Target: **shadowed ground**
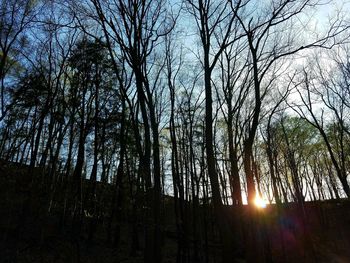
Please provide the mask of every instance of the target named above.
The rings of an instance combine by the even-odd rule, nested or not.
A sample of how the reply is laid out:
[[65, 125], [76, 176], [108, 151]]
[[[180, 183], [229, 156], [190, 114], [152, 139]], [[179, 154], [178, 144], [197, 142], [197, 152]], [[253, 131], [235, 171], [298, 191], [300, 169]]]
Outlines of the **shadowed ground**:
[[[62, 227], [60, 220], [60, 208], [59, 194], [49, 212], [50, 202], [53, 193], [45, 182], [35, 184], [30, 191], [31, 182], [28, 181], [28, 172], [26, 167], [1, 164], [0, 169], [0, 262], [143, 262], [143, 227], [139, 225], [140, 248], [134, 255], [130, 255], [130, 218], [124, 215], [121, 227], [120, 243], [117, 247], [106, 241], [106, 223], [103, 217], [99, 219], [96, 233], [92, 242], [87, 242], [89, 215], [85, 215], [80, 237], [74, 236], [70, 227]], [[301, 217], [295, 204], [289, 204], [277, 209], [276, 205], [271, 205], [257, 211], [257, 242], [263, 249], [268, 262], [332, 262], [343, 263], [350, 262], [350, 204], [347, 200], [340, 201], [309, 202], [304, 205], [305, 218]], [[176, 262], [177, 246], [177, 237], [172, 197], [165, 197], [163, 204], [163, 220], [164, 224], [163, 247], [163, 262]], [[207, 229], [209, 238], [208, 247], [209, 262], [219, 262], [221, 243], [214, 223], [213, 229]], [[241, 211], [242, 229], [247, 229], [246, 221], [247, 207]], [[103, 186], [98, 187], [106, 187], [107, 196], [111, 190], [109, 185]], [[227, 207], [233, 215], [236, 211], [233, 207]], [[42, 174], [41, 170], [35, 170], [33, 174]], [[33, 193], [29, 203], [28, 199], [29, 193]], [[190, 238], [189, 246], [193, 246], [193, 242]], [[37, 181], [42, 177], [35, 175]]]

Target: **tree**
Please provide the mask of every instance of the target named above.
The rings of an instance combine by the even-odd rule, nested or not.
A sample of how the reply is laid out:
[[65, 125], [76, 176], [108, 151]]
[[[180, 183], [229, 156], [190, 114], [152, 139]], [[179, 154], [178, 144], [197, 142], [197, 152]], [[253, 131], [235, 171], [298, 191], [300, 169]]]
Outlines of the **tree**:
[[[113, 41], [121, 51], [124, 56], [134, 75], [135, 79], [136, 92], [141, 111], [143, 125], [144, 139], [144, 148], [139, 147], [139, 154], [140, 160], [139, 171], [146, 183], [146, 192], [147, 204], [150, 208], [147, 217], [145, 236], [145, 262], [161, 262], [161, 255], [159, 247], [161, 247], [161, 223], [160, 219], [161, 197], [161, 175], [158, 122], [155, 101], [154, 92], [149, 79], [149, 61], [159, 40], [159, 38], [169, 33], [174, 26], [174, 20], [171, 18], [163, 17], [164, 8], [163, 1], [154, 0], [142, 1], [120, 1], [114, 2], [115, 6], [115, 10], [111, 9], [109, 5], [96, 0], [90, 0], [95, 8], [101, 25], [109, 44]], [[153, 174], [151, 167], [151, 150], [153, 158]], [[153, 81], [155, 86], [157, 83], [157, 76]], [[141, 137], [138, 136], [137, 141], [141, 142]], [[113, 15], [116, 11], [117, 16]]]
[[32, 0], [12, 0], [8, 1], [2, 1], [0, 8], [0, 81], [0, 90], [1, 112], [0, 121], [4, 118], [11, 104], [8, 100], [8, 95], [5, 90], [6, 86], [5, 76], [9, 73], [11, 67], [16, 67], [18, 55], [21, 53], [21, 49], [28, 43], [25, 35], [25, 31], [33, 22], [39, 9], [40, 9], [39, 4]]
[[[303, 94], [299, 87], [297, 90], [303, 105], [294, 105], [294, 109], [299, 115], [299, 116], [307, 121], [318, 130], [320, 134], [323, 139], [326, 146], [337, 175], [337, 176], [341, 183], [344, 191], [349, 198], [350, 193], [350, 189], [349, 184], [347, 180], [347, 174], [345, 170], [344, 162], [344, 158], [339, 160], [337, 158], [335, 150], [332, 146], [330, 140], [329, 136], [326, 132], [326, 126], [324, 112], [322, 109], [317, 114], [313, 101], [313, 90], [317, 91], [317, 87], [314, 79], [310, 79], [308, 72], [304, 69], [303, 73], [304, 79], [301, 85], [304, 87], [305, 91]], [[318, 116], [316, 115], [321, 114]]]
[[[290, 56], [306, 48], [321, 46], [325, 45], [330, 37], [332, 37], [342, 32], [343, 28], [334, 32], [334, 28], [331, 28], [326, 36], [304, 44], [295, 43], [291, 36], [293, 30], [291, 25], [297, 16], [308, 9], [318, 5], [315, 2], [308, 0], [297, 2], [287, 0], [269, 4], [263, 10], [257, 17], [245, 17], [243, 12], [237, 16], [244, 31], [248, 44], [250, 56], [251, 68], [254, 90], [254, 108], [248, 124], [248, 131], [244, 143], [244, 167], [247, 179], [248, 195], [248, 202], [251, 204], [255, 197], [254, 173], [252, 169], [252, 150], [257, 129], [259, 124], [262, 102], [265, 96], [267, 89], [275, 78], [276, 74], [276, 67], [281, 60], [285, 57]], [[282, 27], [285, 23], [290, 25], [290, 31], [286, 33]], [[275, 71], [271, 74], [271, 70]], [[254, 3], [251, 0], [250, 4]]]
[[[241, 1], [239, 1], [233, 6], [232, 2], [218, 1], [219, 2], [201, 1], [203, 0], [193, 1], [191, 0], [186, 2], [188, 6], [187, 10], [192, 15], [195, 20], [201, 41], [202, 55], [202, 65], [204, 73], [205, 99], [205, 143], [207, 167], [211, 185], [213, 202], [220, 232], [223, 242], [223, 263], [233, 259], [237, 259], [237, 251], [239, 248], [237, 241], [233, 243], [234, 234], [231, 229], [223, 208], [219, 179], [217, 172], [214, 150], [213, 123], [213, 112], [212, 75], [214, 70], [221, 55], [227, 47], [243, 36], [239, 35], [231, 38], [231, 32], [234, 28], [236, 19], [236, 15], [241, 6]], [[231, 248], [234, 243], [234, 250]]]

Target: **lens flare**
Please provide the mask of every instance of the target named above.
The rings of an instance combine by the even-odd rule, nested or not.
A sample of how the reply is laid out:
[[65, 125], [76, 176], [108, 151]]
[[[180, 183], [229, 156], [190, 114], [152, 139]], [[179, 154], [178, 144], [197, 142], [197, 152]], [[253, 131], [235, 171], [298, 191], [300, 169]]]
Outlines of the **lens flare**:
[[257, 194], [254, 201], [255, 206], [259, 208], [266, 208], [267, 203], [266, 202], [264, 199], [259, 196], [259, 194]]

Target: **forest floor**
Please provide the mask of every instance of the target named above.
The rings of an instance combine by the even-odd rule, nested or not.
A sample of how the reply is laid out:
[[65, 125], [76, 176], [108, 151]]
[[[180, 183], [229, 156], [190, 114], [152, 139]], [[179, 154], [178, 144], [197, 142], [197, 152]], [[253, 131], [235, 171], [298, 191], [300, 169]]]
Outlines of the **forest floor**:
[[263, 242], [269, 241], [273, 262], [299, 262], [350, 263], [350, 206], [349, 202], [344, 200], [340, 201], [334, 201], [312, 202], [306, 202], [304, 206], [303, 217], [295, 204], [290, 204], [281, 208], [279, 213], [275, 205], [269, 206], [263, 211], [260, 212], [262, 220], [261, 224], [263, 231]]
[[[119, 262], [130, 263], [143, 262], [142, 243], [142, 228], [139, 233], [141, 249], [131, 256], [130, 251], [130, 224], [126, 222], [122, 224], [120, 241], [117, 248], [110, 242], [106, 242], [106, 230], [102, 227], [98, 228], [92, 243], [87, 242], [87, 232], [83, 225], [80, 237], [74, 237], [69, 228], [60, 228], [60, 216], [54, 212], [48, 212], [49, 202], [52, 191], [44, 184], [32, 188], [27, 175], [28, 171], [25, 166], [11, 167], [0, 162], [0, 262], [16, 263], [27, 262], [69, 262], [100, 263]], [[307, 202], [304, 207], [304, 220], [300, 215], [296, 206], [291, 203], [279, 210], [274, 204], [258, 211], [260, 240], [263, 247], [268, 247], [270, 262], [292, 263], [299, 262], [350, 263], [350, 201], [343, 200], [341, 201]], [[164, 263], [176, 262], [177, 246], [173, 206], [165, 204], [164, 221], [165, 234], [162, 250]], [[209, 235], [209, 262], [219, 262], [220, 243], [215, 235]], [[234, 213], [233, 207], [227, 207]], [[31, 194], [30, 201], [27, 197]], [[168, 196], [165, 200], [172, 199]]]

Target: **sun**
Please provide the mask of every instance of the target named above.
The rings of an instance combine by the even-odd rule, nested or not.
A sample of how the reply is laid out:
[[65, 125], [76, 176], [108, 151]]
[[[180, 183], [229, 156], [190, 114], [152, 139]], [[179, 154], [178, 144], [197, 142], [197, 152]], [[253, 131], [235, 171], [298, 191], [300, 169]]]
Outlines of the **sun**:
[[258, 195], [260, 194], [256, 194], [256, 196], [254, 200], [254, 203], [256, 207], [261, 208], [266, 208], [266, 206], [267, 204], [265, 200]]

